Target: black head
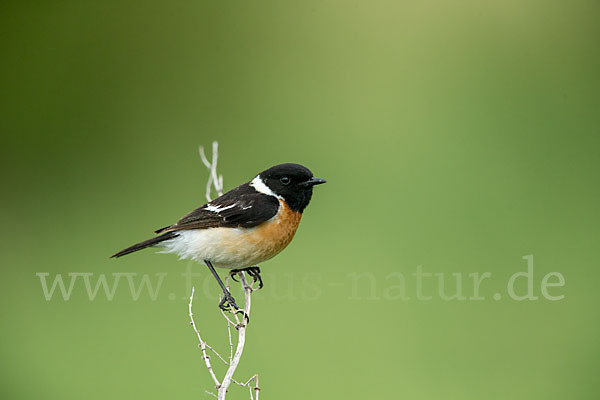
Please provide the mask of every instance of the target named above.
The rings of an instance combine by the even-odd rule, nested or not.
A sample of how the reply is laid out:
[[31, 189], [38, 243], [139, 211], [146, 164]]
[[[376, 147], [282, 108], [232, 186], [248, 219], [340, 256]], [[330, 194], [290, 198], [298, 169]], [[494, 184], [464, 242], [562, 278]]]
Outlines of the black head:
[[308, 204], [312, 196], [313, 186], [327, 182], [319, 178], [315, 178], [310, 170], [302, 165], [290, 163], [276, 165], [260, 173], [258, 177], [274, 194], [282, 197], [294, 211], [302, 212]]

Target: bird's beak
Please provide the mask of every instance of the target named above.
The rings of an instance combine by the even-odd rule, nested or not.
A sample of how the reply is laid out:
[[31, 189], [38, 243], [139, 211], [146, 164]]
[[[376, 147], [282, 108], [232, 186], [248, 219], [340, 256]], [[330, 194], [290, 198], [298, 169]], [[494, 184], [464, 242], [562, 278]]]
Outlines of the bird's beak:
[[302, 186], [312, 186], [321, 184], [326, 183], [326, 180], [319, 178], [314, 177], [306, 181], [299, 184]]

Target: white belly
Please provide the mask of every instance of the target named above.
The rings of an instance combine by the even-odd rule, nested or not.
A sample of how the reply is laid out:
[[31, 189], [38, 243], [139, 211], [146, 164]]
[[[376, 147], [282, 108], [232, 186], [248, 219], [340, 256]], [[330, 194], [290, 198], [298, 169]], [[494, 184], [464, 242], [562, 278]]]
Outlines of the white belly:
[[264, 243], [250, 240], [248, 229], [244, 231], [238, 228], [211, 228], [199, 230], [187, 230], [178, 232], [178, 237], [160, 243], [166, 248], [161, 253], [174, 253], [180, 256], [180, 259], [191, 259], [202, 263], [205, 259], [211, 261], [214, 267], [231, 269], [248, 267], [267, 260], [276, 255], [279, 251], [266, 251]]

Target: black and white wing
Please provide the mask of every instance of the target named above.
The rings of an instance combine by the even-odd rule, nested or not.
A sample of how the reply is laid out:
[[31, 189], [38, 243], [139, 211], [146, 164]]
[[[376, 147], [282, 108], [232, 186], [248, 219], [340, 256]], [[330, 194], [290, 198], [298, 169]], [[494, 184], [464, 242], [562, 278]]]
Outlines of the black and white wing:
[[228, 192], [214, 200], [194, 210], [181, 218], [176, 224], [157, 230], [156, 234], [182, 230], [197, 229], [204, 229], [216, 227], [241, 227], [248, 228], [256, 226], [270, 219], [277, 214], [279, 207], [279, 201], [276, 197], [257, 192], [253, 187], [246, 183]]

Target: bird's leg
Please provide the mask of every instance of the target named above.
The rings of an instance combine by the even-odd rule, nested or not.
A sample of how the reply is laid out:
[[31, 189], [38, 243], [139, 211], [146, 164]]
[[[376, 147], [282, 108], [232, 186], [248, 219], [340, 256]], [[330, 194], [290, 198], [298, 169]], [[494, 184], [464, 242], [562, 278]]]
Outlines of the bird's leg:
[[204, 260], [209, 269], [219, 284], [223, 292], [224, 296], [219, 303], [219, 308], [224, 311], [229, 311], [229, 306], [233, 307], [236, 313], [241, 313], [249, 324], [249, 316], [241, 309], [236, 304], [235, 300], [226, 287], [215, 270], [211, 262], [207, 260]]
[[253, 284], [258, 281], [259, 285], [258, 289], [260, 289], [264, 287], [263, 282], [260, 274], [261, 272], [259, 267], [257, 266], [253, 266], [249, 267], [240, 269], [232, 269], [230, 272], [230, 276], [234, 281], [238, 282], [236, 278], [235, 280], [235, 275], [239, 273], [240, 272], [247, 272], [253, 279]]
[[224, 295], [223, 299], [220, 301], [219, 306], [222, 310], [226, 311], [228, 310], [228, 306], [232, 306], [236, 311], [240, 310], [235, 301], [235, 300], [225, 286], [217, 273], [214, 268], [211, 262], [205, 259], [205, 263], [213, 275], [216, 279], [222, 290]]

